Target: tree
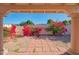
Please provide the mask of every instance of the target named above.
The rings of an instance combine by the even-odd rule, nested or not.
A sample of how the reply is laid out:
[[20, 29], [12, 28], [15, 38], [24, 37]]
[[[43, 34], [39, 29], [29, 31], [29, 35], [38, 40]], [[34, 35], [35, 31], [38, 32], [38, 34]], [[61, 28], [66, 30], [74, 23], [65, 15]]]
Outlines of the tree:
[[26, 20], [28, 21], [22, 22], [18, 25], [22, 26], [26, 24], [30, 25], [34, 25], [34, 23], [30, 20]]
[[69, 21], [65, 20], [62, 22], [66, 25], [70, 24], [69, 23]]
[[69, 20], [69, 24], [71, 24], [71, 20]]
[[48, 19], [47, 24], [51, 24], [52, 20], [50, 19]]
[[31, 20], [27, 20], [26, 23], [26, 24], [33, 25], [34, 24]]

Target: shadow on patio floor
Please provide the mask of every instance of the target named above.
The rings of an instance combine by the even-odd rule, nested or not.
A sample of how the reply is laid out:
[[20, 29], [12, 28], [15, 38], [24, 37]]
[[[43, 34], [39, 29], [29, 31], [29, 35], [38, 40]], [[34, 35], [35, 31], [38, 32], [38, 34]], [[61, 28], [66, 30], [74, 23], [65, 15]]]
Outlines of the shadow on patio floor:
[[40, 35], [39, 37], [35, 37], [37, 38], [46, 40], [44, 39], [48, 39], [52, 41], [61, 41], [65, 43], [69, 43], [70, 41], [70, 37], [72, 36], [68, 35], [58, 35], [54, 36], [50, 35]]

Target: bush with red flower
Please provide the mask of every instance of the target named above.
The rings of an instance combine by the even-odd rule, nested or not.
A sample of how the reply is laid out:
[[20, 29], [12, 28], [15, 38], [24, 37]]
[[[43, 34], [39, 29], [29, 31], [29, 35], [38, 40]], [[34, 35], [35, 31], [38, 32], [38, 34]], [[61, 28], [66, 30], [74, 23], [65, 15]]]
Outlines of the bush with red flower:
[[16, 35], [16, 25], [12, 25], [11, 29], [10, 30], [10, 34], [11, 38], [14, 38]]
[[36, 28], [36, 32], [40, 33], [42, 30], [42, 28], [38, 27]]
[[65, 27], [65, 24], [62, 22], [55, 22], [54, 24], [53, 22], [51, 26], [50, 24], [50, 30], [52, 31], [54, 35], [65, 33], [67, 30]]
[[39, 37], [41, 32], [41, 31], [44, 29], [40, 27], [36, 27], [34, 30], [34, 36], [35, 34], [38, 38]]
[[31, 36], [32, 35], [32, 31], [30, 26], [28, 25], [24, 25], [23, 30], [23, 35], [26, 36]]

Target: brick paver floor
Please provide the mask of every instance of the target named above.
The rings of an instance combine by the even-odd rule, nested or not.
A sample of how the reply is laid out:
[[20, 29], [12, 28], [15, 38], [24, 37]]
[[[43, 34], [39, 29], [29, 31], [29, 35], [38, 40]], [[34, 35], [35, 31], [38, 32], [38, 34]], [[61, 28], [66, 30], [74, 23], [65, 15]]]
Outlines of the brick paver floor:
[[[33, 36], [33, 37], [20, 37], [20, 38], [16, 38], [16, 39], [14, 39], [14, 40], [6, 43], [4, 43], [4, 47], [7, 50], [7, 52], [5, 52], [6, 55], [60, 55], [60, 54], [64, 54], [65, 52], [67, 52], [68, 49], [69, 49], [69, 44], [70, 42], [65, 42], [65, 41], [68, 41], [65, 38], [64, 39], [62, 37], [59, 37], [59, 40], [55, 39], [55, 37], [49, 36], [48, 38], [47, 36], [42, 36], [38, 38]], [[60, 40], [60, 39], [63, 39], [63, 40]], [[66, 37], [68, 39], [68, 38]], [[64, 40], [64, 41], [63, 41]]]

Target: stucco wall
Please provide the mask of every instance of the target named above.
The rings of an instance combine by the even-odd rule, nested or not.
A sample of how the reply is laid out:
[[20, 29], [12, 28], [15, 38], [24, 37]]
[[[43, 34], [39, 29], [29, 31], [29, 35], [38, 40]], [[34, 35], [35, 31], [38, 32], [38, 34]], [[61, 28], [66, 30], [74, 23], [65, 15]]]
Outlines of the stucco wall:
[[71, 32], [71, 24], [66, 26], [67, 30], [66, 34], [69, 34], [70, 36]]

